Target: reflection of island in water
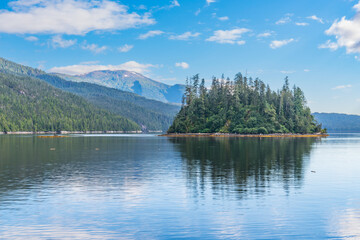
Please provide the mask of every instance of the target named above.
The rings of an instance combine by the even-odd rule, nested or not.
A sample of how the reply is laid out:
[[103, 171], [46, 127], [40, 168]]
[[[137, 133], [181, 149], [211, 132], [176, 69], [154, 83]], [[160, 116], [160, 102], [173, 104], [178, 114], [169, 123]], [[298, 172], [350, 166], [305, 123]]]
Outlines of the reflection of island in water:
[[264, 139], [256, 138], [170, 138], [170, 140], [180, 152], [186, 168], [188, 183], [195, 192], [195, 194], [205, 194], [205, 190], [210, 182], [212, 192], [216, 194], [226, 191], [235, 191], [243, 194], [251, 192], [255, 194], [265, 192], [271, 183], [280, 183], [287, 193], [291, 186], [300, 187], [302, 182], [305, 161], [304, 160], [309, 154], [314, 143], [322, 140], [313, 138], [287, 138], [283, 139], [271, 138]]
[[[96, 187], [100, 191], [105, 188], [116, 189], [114, 186], [120, 187], [132, 185], [141, 185], [155, 175], [160, 168], [163, 161], [157, 161], [162, 158], [161, 151], [156, 151], [159, 143], [151, 138], [133, 137], [129, 138], [125, 137], [101, 137], [103, 136], [85, 137], [52, 138], [46, 139], [38, 138], [34, 136], [0, 136], [0, 207], [3, 202], [1, 198], [7, 195], [11, 197], [19, 190], [30, 194], [34, 188], [43, 190], [55, 186], [60, 192], [62, 188], [74, 186], [87, 188]], [[164, 142], [170, 145], [166, 140]]]

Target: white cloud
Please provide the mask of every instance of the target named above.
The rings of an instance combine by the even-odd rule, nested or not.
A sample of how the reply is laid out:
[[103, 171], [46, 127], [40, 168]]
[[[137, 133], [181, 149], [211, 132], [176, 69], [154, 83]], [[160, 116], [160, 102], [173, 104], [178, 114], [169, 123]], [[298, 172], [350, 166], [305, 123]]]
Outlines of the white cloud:
[[295, 24], [298, 26], [308, 26], [309, 24], [310, 23], [302, 22], [296, 22]]
[[263, 38], [270, 37], [273, 33], [274, 32], [267, 31], [262, 33], [261, 33], [256, 36], [259, 38]]
[[245, 43], [245, 41], [239, 39], [243, 36], [241, 35], [248, 32], [251, 30], [244, 28], [235, 28], [237, 29], [229, 30], [220, 30], [214, 31], [214, 35], [205, 40], [207, 41], [211, 41], [224, 44], [224, 43], [233, 44], [237, 43], [237, 44], [241, 45]]
[[292, 37], [291, 39], [279, 40], [275, 40], [270, 43], [270, 47], [273, 49], [279, 48], [288, 44], [294, 41], [294, 40]]
[[174, 40], [189, 40], [190, 38], [194, 38], [199, 36], [201, 34], [197, 32], [193, 33], [189, 32], [186, 32], [180, 35], [173, 35], [169, 37], [169, 39]]
[[60, 47], [61, 48], [65, 48], [75, 45], [77, 41], [76, 39], [70, 40], [66, 40], [64, 39], [59, 35], [52, 37], [51, 43], [54, 48]]
[[138, 39], [142, 39], [142, 40], [152, 37], [164, 34], [164, 32], [159, 30], [151, 30], [153, 31], [148, 31], [147, 33], [139, 35]]
[[337, 43], [330, 41], [332, 40], [326, 40], [328, 41], [320, 45], [319, 46], [320, 49], [324, 49], [327, 48], [331, 50], [332, 51], [334, 51], [338, 49], [338, 47], [339, 47]]
[[96, 54], [101, 53], [108, 49], [108, 47], [106, 46], [100, 46], [96, 44], [88, 44], [85, 42], [81, 47], [82, 49], [91, 51]]
[[285, 17], [284, 17], [280, 19], [276, 22], [275, 23], [275, 24], [280, 25], [285, 24], [291, 22], [291, 18], [289, 18], [293, 15], [291, 14], [286, 14]]
[[304, 69], [304, 72], [310, 72], [310, 70], [308, 69]]
[[315, 15], [313, 15], [306, 18], [317, 21], [322, 24], [324, 24], [324, 23], [323, 19], [320, 18]]
[[180, 5], [178, 1], [177, 0], [173, 0], [171, 3], [170, 7], [180, 7]]
[[334, 90], [338, 90], [343, 89], [350, 88], [353, 86], [349, 84], [350, 85], [343, 85], [337, 86], [331, 89]]
[[175, 63], [175, 66], [178, 67], [185, 69], [188, 69], [189, 68], [189, 64], [185, 62], [178, 62], [180, 63]]
[[78, 0], [17, 0], [9, 3], [11, 10], [4, 10], [0, 11], [0, 22], [5, 24], [0, 24], [0, 32], [15, 34], [37, 34], [41, 33], [56, 34], [64, 34], [83, 35], [89, 32], [98, 30], [107, 31], [120, 30], [138, 27], [142, 25], [150, 25], [156, 22], [148, 13], [142, 16], [136, 13], [129, 13], [127, 7], [116, 2], [105, 0], [94, 1]]
[[26, 37], [25, 40], [30, 41], [32, 42], [40, 40], [36, 37], [34, 36], [28, 36], [30, 37]]
[[225, 16], [217, 18], [221, 21], [225, 21], [229, 20], [229, 17], [228, 16]]
[[216, 2], [216, 0], [206, 0], [207, 5], [211, 5], [209, 4]]
[[84, 61], [86, 62], [81, 62], [80, 65], [94, 65], [99, 63], [99, 61]]
[[139, 10], [145, 10], [148, 8], [144, 5], [142, 4], [137, 7]]
[[336, 42], [331, 42], [330, 40], [323, 46], [325, 47], [328, 45], [331, 50], [335, 50], [341, 47], [345, 47], [348, 54], [349, 53], [360, 53], [360, 30], [359, 32], [360, 26], [360, 0], [359, 3], [354, 6], [357, 12], [352, 19], [346, 19], [346, 17], [342, 17], [341, 20], [336, 20], [331, 26], [325, 33], [328, 35], [332, 35], [336, 37]]
[[291, 74], [295, 73], [295, 71], [287, 70], [281, 70], [283, 71], [279, 71], [283, 74]]
[[46, 0], [19, 0], [15, 1], [11, 1], [9, 2], [9, 6], [13, 8], [18, 9], [25, 7], [28, 7], [29, 6], [38, 4], [46, 2]]
[[198, 9], [195, 13], [194, 12], [195, 16], [197, 16], [201, 13], [201, 9]]
[[117, 49], [121, 52], [129, 52], [132, 48], [133, 50], [133, 47], [135, 46], [126, 44], [122, 46]]
[[72, 75], [77, 75], [99, 70], [110, 70], [114, 71], [119, 70], [125, 70], [132, 71], [143, 74], [149, 72], [149, 68], [153, 68], [158, 66], [150, 64], [142, 64], [135, 61], [131, 61], [118, 65], [98, 65], [84, 64], [74, 65], [59, 67], [54, 67], [49, 70], [49, 72], [53, 72]]

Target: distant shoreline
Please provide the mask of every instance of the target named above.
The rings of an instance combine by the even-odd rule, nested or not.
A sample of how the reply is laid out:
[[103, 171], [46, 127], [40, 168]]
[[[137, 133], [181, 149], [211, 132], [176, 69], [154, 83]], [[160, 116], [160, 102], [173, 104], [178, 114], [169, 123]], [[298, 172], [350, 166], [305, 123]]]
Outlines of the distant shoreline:
[[54, 131], [56, 132], [51, 131], [47, 132], [43, 131], [35, 132], [20, 131], [16, 132], [0, 132], [0, 135], [35, 135], [54, 134], [66, 135], [69, 134], [129, 134], [144, 133], [141, 131]]
[[311, 134], [240, 134], [220, 133], [176, 133], [172, 134], [166, 134], [160, 135], [158, 136], [169, 137], [240, 137], [244, 138], [248, 137], [267, 138], [307, 138], [322, 137], [326, 137], [330, 135], [326, 134], [317, 133]]

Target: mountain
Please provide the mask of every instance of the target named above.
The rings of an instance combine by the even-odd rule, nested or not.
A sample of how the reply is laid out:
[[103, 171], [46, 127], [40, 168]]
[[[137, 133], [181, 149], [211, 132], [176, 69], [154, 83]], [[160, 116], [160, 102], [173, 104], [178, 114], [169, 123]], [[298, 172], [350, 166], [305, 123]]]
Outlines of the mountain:
[[55, 75], [43, 74], [37, 75], [37, 77], [62, 90], [76, 94], [83, 97], [90, 102], [97, 106], [110, 111], [110, 112], [121, 115], [134, 121], [140, 125], [144, 131], [150, 130], [166, 131], [171, 124], [174, 117], [180, 108], [179, 106], [165, 103], [153, 100], [147, 99], [136, 94], [94, 84], [83, 82], [75, 82], [67, 81]]
[[328, 129], [328, 131], [337, 132], [360, 132], [360, 116], [358, 115], [353, 115], [334, 113], [321, 113], [315, 112], [317, 113], [313, 113], [313, 115], [318, 122], [322, 124], [323, 127]]
[[84, 98], [89, 102], [99, 107], [132, 120], [141, 126], [143, 130], [160, 130], [165, 131], [170, 125], [175, 115], [181, 107], [173, 104], [169, 104], [153, 100], [147, 99], [136, 94], [94, 84], [83, 82], [73, 82], [65, 80], [57, 75], [49, 74], [43, 71], [25, 66], [0, 58], [0, 71], [3, 71], [24, 76], [31, 76], [45, 81], [55, 87], [80, 96]]
[[[89, 103], [81, 97], [63, 91], [51, 86], [43, 81], [35, 78], [7, 73], [1, 70], [0, 75], [0, 132], [29, 131], [105, 131], [109, 130], [114, 131], [126, 131], [139, 130], [140, 128], [135, 122], [96, 107]], [[33, 74], [28, 72], [24, 69], [26, 73]]]
[[185, 86], [178, 84], [172, 86], [162, 83], [155, 81], [140, 74], [139, 73], [122, 70], [116, 71], [112, 71], [106, 70], [104, 71], [96, 71], [81, 75], [69, 76], [71, 75], [60, 74], [56, 73], [56, 75], [66, 80], [76, 82], [87, 82], [121, 90], [134, 93], [147, 98], [156, 100], [168, 103], [175, 103], [180, 104], [182, 99], [183, 94], [185, 90]]

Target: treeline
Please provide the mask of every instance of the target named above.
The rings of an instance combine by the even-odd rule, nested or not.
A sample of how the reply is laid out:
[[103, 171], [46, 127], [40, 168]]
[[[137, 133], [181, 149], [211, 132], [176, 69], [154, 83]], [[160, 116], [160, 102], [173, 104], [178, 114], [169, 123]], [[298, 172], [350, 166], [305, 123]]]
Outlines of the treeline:
[[[155, 100], [151, 100], [133, 93], [85, 82], [74, 82], [68, 81], [54, 74], [48, 74], [43, 71], [15, 63], [2, 58], [0, 58], [0, 72], [1, 72], [23, 76], [28, 76], [42, 80], [57, 88], [80, 96], [93, 105], [97, 107], [131, 120], [137, 123], [141, 128], [145, 132], [149, 130], [161, 130], [165, 132], [169, 127], [173, 121], [174, 117], [179, 110], [181, 106], [160, 102]], [[177, 90], [170, 95], [176, 95]]]
[[200, 80], [198, 74], [187, 80], [186, 89], [183, 99], [183, 104], [181, 109], [168, 131], [170, 133], [213, 133], [217, 132], [224, 133], [256, 134], [279, 133], [312, 133], [324, 131], [321, 126], [321, 124], [317, 124], [312, 115], [310, 110], [306, 105], [306, 100], [303, 91], [298, 87], [290, 88], [288, 78], [285, 78], [285, 82], [281, 90], [275, 91], [271, 90], [269, 86], [257, 78], [255, 80], [245, 77], [239, 72], [233, 81], [224, 78], [218, 79], [213, 77], [210, 90], [206, 88], [204, 79]]
[[95, 107], [82, 98], [73, 94], [64, 92], [51, 86], [44, 82], [38, 79], [5, 73], [0, 73], [0, 132], [29, 131], [104, 131], [108, 130], [117, 131], [125, 131], [140, 130], [140, 128], [135, 122], [101, 109]]
[[171, 124], [176, 114], [179, 110], [180, 106], [165, 103], [154, 100], [147, 99], [136, 94], [116, 89], [85, 82], [75, 82], [67, 81], [55, 75], [49, 74], [38, 74], [37, 78], [44, 80], [53, 86], [65, 91], [73, 93], [82, 97], [91, 103], [98, 107], [132, 120], [141, 126], [143, 131], [152, 130], [161, 130], [165, 132]]

